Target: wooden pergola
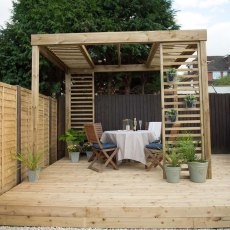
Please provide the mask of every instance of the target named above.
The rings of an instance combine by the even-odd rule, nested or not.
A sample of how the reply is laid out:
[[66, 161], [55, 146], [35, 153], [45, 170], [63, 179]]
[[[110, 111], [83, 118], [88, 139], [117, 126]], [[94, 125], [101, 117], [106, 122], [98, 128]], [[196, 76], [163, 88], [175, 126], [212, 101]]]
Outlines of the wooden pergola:
[[[203, 155], [209, 162], [208, 178], [211, 178], [211, 161], [210, 128], [207, 67], [206, 50], [206, 46], [207, 34], [206, 30], [181, 30], [179, 31], [161, 31], [109, 32], [87, 33], [51, 34], [40, 34], [32, 35], [31, 39], [32, 49], [32, 85], [33, 139], [33, 151], [36, 152], [37, 146], [38, 115], [39, 95], [39, 55], [40, 53], [65, 72], [66, 96], [66, 128], [82, 128], [85, 122], [94, 122], [94, 73], [100, 72], [151, 71], [160, 71], [161, 75], [162, 128], [163, 149], [164, 153], [166, 148], [165, 143], [170, 143], [169, 139], [182, 136], [184, 131], [188, 131], [193, 138], [200, 144], [197, 147], [197, 152]], [[151, 45], [148, 57], [142, 64], [135, 64], [123, 65], [121, 55], [121, 47], [126, 44], [144, 44]], [[102, 65], [94, 63], [87, 49], [89, 45], [99, 46], [104, 45], [113, 45], [117, 46], [117, 52], [113, 54], [117, 56], [117, 65]], [[189, 94], [194, 94], [198, 102], [196, 108], [189, 109], [183, 108], [183, 101], [187, 92]], [[176, 68], [179, 74], [178, 81], [172, 83], [166, 82], [166, 71], [173, 67]], [[175, 125], [168, 123], [165, 118], [166, 112], [173, 108], [178, 111], [178, 120]]]

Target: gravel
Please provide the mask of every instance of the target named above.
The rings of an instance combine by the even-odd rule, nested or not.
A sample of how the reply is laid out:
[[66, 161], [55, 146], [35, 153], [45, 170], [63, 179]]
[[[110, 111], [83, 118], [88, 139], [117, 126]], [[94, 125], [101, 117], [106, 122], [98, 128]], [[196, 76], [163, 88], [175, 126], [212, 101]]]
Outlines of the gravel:
[[[0, 230], [166, 230], [168, 229], [161, 229], [145, 228], [147, 229], [139, 228], [131, 228], [127, 229], [111, 228], [107, 229], [95, 228], [72, 228], [66, 227], [68, 228], [56, 227], [16, 227], [4, 226], [0, 226]], [[230, 228], [212, 228], [212, 230], [230, 230]], [[191, 230], [188, 228], [186, 229], [174, 229], [170, 228], [170, 229], [167, 230]], [[192, 230], [210, 230], [210, 228], [206, 228], [208, 229], [191, 229]]]

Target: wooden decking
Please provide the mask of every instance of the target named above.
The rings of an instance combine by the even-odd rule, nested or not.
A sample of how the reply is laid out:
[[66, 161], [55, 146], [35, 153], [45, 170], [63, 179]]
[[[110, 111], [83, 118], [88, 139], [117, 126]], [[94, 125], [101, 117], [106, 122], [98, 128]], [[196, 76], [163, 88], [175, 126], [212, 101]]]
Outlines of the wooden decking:
[[142, 164], [126, 163], [122, 165], [118, 171], [113, 170], [109, 168], [102, 173], [97, 173], [91, 170], [87, 169], [88, 162], [83, 159], [77, 164], [71, 163], [66, 159], [59, 161], [45, 169], [41, 173], [40, 179], [38, 183], [32, 183], [24, 182], [11, 190], [0, 197], [0, 225], [33, 226], [65, 226], [84, 227], [113, 228], [186, 228], [201, 228], [230, 227], [230, 155], [213, 155], [213, 179], [209, 180], [205, 183], [201, 184], [192, 183], [187, 179], [182, 179], [179, 184], [168, 184], [162, 177], [162, 173], [160, 168], [154, 169], [146, 173]]

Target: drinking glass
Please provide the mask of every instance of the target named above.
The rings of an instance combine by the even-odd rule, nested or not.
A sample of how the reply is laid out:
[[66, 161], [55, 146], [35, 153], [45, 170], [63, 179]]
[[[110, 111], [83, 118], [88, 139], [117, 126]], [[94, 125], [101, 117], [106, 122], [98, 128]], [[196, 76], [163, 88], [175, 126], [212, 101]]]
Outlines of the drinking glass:
[[139, 127], [141, 131], [142, 124], [142, 120], [139, 120]]

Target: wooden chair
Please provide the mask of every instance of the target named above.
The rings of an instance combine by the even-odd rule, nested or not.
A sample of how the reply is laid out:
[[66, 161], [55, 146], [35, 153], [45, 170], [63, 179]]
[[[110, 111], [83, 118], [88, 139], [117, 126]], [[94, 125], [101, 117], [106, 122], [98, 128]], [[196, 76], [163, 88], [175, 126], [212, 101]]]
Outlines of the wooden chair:
[[[100, 123], [94, 123], [95, 130], [100, 141], [101, 135], [102, 137], [103, 131], [102, 124]], [[94, 159], [95, 155], [94, 151], [92, 155], [88, 160], [88, 162], [90, 162]]]
[[158, 130], [156, 130], [157, 140], [145, 146], [144, 151], [145, 151], [146, 159], [147, 162], [146, 167], [147, 171], [148, 171], [153, 167], [155, 167], [160, 166], [163, 170], [163, 166], [161, 162], [162, 162], [163, 158], [162, 144], [160, 142], [161, 131], [161, 127], [162, 123], [160, 122], [149, 122], [148, 125], [149, 128], [151, 123], [151, 128], [154, 128], [154, 124]]
[[[92, 123], [90, 123], [84, 125], [85, 130], [88, 141], [92, 144], [93, 152], [94, 153], [93, 155], [94, 157], [88, 168], [98, 172], [102, 172], [107, 165], [110, 164], [114, 169], [118, 169], [117, 165], [116, 164], [116, 160], [113, 159], [115, 159], [118, 152], [118, 149], [116, 145], [112, 143], [101, 143], [97, 134], [96, 129], [96, 125]], [[102, 161], [105, 163], [99, 168], [98, 168], [93, 165], [97, 162], [99, 162]]]
[[102, 124], [100, 123], [94, 123], [94, 126], [99, 139], [101, 138], [103, 131]]
[[[148, 172], [152, 167], [155, 167], [160, 166], [163, 170], [163, 163], [162, 165], [163, 157], [163, 153], [162, 144], [154, 142], [145, 146], [145, 149], [144, 149], [146, 156], [147, 162], [146, 168]], [[175, 130], [171, 131], [171, 134], [177, 134], [178, 132], [178, 130]], [[166, 155], [166, 160], [167, 162], [171, 162], [171, 161], [167, 154]], [[173, 124], [173, 127], [178, 127], [181, 125], [179, 124]], [[174, 136], [173, 138], [168, 139], [171, 141], [175, 140]]]

